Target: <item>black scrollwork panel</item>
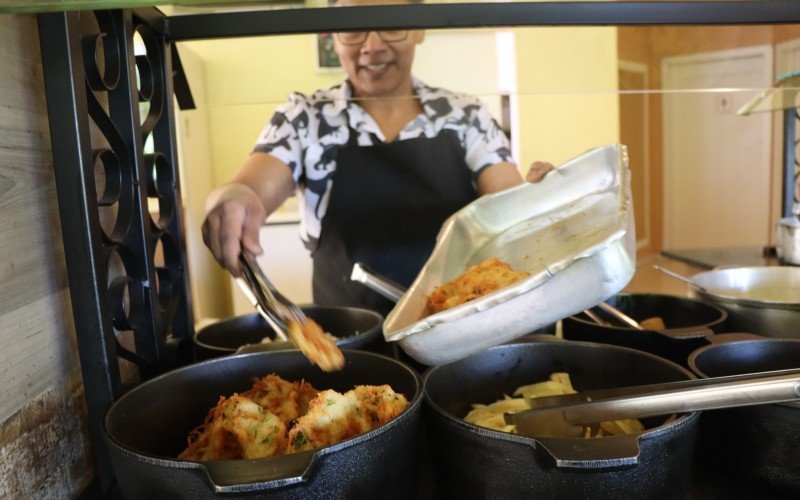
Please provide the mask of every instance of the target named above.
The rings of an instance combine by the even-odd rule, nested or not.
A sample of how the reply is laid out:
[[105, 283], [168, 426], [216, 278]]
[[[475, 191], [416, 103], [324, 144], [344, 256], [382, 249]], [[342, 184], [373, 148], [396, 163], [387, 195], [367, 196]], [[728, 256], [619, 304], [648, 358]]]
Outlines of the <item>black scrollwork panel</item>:
[[182, 273], [181, 258], [178, 244], [169, 233], [164, 232], [156, 242], [155, 252], [157, 265], [158, 291], [159, 305], [163, 313], [168, 314], [173, 314], [179, 298], [179, 293], [181, 289], [181, 277]]
[[128, 275], [127, 268], [135, 264], [135, 257], [122, 246], [118, 246], [109, 255], [107, 268], [114, 273], [109, 272], [108, 288], [110, 312], [114, 328], [120, 331], [134, 330], [142, 323], [144, 308], [144, 291], [140, 283], [136, 282]]
[[[97, 469], [103, 491], [109, 491], [113, 476], [102, 436], [102, 419], [112, 403], [121, 394], [131, 368], [136, 379], [147, 378], [188, 360], [185, 351], [193, 328], [182, 233], [180, 195], [173, 130], [171, 46], [132, 11], [106, 11], [39, 14], [39, 30], [61, 222], [74, 317]], [[157, 217], [151, 216], [149, 206], [156, 205]], [[134, 49], [135, 39], [139, 40], [143, 50]], [[153, 145], [144, 146], [149, 136]]]
[[[163, 53], [170, 48], [161, 37], [128, 11], [97, 11], [82, 19], [81, 44], [88, 114], [97, 133], [91, 138], [97, 194], [97, 209], [103, 222], [101, 231], [106, 267], [98, 270], [97, 279], [107, 283], [108, 315], [117, 333], [132, 331], [136, 352], [125, 352], [125, 359], [136, 361], [145, 376], [156, 373], [177, 363], [174, 346], [187, 339], [191, 332], [191, 318], [175, 318], [190, 313], [180, 225], [179, 187], [176, 172], [173, 134], [163, 135], [164, 121], [171, 120], [171, 73], [163, 67], [168, 60]], [[166, 124], [166, 130], [172, 130], [172, 124]]]
[[152, 144], [152, 151], [148, 150], [145, 159], [146, 190], [148, 198], [157, 202], [157, 209], [152, 212], [151, 238], [154, 242], [159, 306], [163, 322], [171, 327], [168, 342], [187, 342], [193, 331], [182, 226], [180, 187], [175, 144], [171, 52], [171, 47], [163, 37], [149, 27], [147, 23], [134, 17], [135, 37], [140, 39], [145, 53], [137, 53], [138, 95], [141, 100], [147, 102], [147, 114], [141, 121], [141, 136], [147, 145]]
[[117, 86], [120, 76], [120, 65], [123, 54], [121, 54], [117, 27], [111, 15], [105, 12], [97, 12], [95, 17], [99, 26], [99, 32], [82, 35], [82, 49], [87, 83], [93, 90], [100, 91], [112, 90]]
[[111, 227], [110, 231], [103, 229], [103, 242], [107, 245], [117, 244], [123, 240], [129, 228], [133, 211], [132, 181], [130, 169], [123, 167], [114, 151], [108, 148], [101, 148], [93, 150], [93, 162], [95, 174], [95, 182], [97, 190], [97, 203], [100, 210], [108, 209], [106, 219], [101, 212], [101, 226], [104, 220], [111, 219], [107, 224]]
[[139, 182], [142, 153], [138, 133], [131, 124], [131, 118], [136, 115], [133, 106], [136, 102], [135, 96], [131, 98], [132, 79], [130, 74], [129, 49], [130, 16], [118, 11], [98, 11], [94, 13], [95, 25], [84, 21], [87, 31], [82, 37], [82, 52], [84, 64], [88, 114], [102, 137], [91, 137], [95, 153], [95, 172], [101, 164], [105, 184], [102, 194], [98, 194], [100, 208], [110, 206], [117, 210], [110, 213], [115, 219], [110, 233], [104, 229], [103, 240], [109, 258], [105, 272], [108, 289], [109, 314], [118, 333], [133, 329], [137, 353], [144, 362], [140, 367], [149, 372], [159, 361], [159, 346], [154, 337], [155, 322], [145, 320], [151, 307], [147, 295], [152, 265], [148, 265], [148, 243], [142, 239], [148, 235], [149, 218], [142, 221]]
[[140, 99], [149, 103], [148, 112], [142, 123], [141, 133], [143, 138], [147, 137], [153, 130], [161, 118], [164, 110], [165, 102], [165, 96], [167, 85], [162, 71], [164, 63], [164, 43], [146, 24], [137, 24], [135, 29], [136, 34], [143, 44], [146, 53], [136, 57], [136, 65], [139, 76], [139, 83], [138, 87]]
[[159, 231], [169, 231], [170, 225], [176, 209], [176, 193], [177, 185], [174, 179], [172, 166], [166, 156], [160, 153], [156, 153], [145, 156], [145, 171], [147, 176], [147, 192], [149, 197], [158, 200], [158, 217], [154, 223]]

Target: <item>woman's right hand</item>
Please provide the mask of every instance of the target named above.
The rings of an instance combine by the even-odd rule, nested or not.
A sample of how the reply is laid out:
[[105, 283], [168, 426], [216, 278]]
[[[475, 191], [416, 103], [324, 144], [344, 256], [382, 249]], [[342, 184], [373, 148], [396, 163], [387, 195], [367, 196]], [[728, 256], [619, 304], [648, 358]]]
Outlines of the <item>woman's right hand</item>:
[[247, 185], [239, 183], [231, 183], [217, 189], [210, 194], [206, 203], [207, 216], [202, 226], [203, 239], [217, 261], [234, 276], [239, 276], [240, 272], [238, 257], [243, 248], [255, 255], [264, 253], [259, 241], [259, 230], [266, 218], [266, 210], [257, 193]]

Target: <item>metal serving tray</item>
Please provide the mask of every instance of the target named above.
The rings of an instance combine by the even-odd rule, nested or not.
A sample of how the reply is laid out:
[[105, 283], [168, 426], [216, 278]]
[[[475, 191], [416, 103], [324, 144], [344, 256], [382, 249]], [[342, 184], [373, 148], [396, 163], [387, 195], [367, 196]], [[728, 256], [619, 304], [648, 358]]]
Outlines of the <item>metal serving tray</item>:
[[[438, 365], [454, 361], [493, 346], [498, 345], [591, 307], [620, 291], [630, 280], [635, 270], [635, 237], [626, 146], [611, 145], [591, 150], [561, 166], [537, 184], [527, 183], [499, 193], [482, 197], [457, 212], [444, 223], [431, 256], [409, 289], [405, 292], [384, 322], [384, 335], [387, 341], [395, 341], [412, 357], [425, 365]], [[427, 298], [434, 288], [454, 278], [471, 266], [489, 257], [497, 257], [519, 271], [528, 271], [532, 276], [510, 286], [451, 309], [427, 316], [425, 312]]]

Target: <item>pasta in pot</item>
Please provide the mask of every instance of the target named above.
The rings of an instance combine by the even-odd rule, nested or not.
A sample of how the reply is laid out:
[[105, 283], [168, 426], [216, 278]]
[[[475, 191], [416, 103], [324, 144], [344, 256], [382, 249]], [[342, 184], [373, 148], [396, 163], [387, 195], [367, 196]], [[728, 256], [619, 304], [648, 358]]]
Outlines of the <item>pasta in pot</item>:
[[[504, 413], [522, 411], [531, 409], [528, 400], [533, 398], [577, 393], [572, 386], [569, 374], [561, 372], [552, 373], [549, 380], [519, 387], [513, 393], [513, 397], [506, 395], [496, 402], [488, 405], [480, 404], [473, 404], [472, 409], [466, 416], [464, 420], [475, 425], [505, 432], [516, 433], [515, 425], [505, 424]], [[637, 419], [624, 419], [620, 420], [602, 422], [597, 426], [583, 426], [583, 438], [593, 438], [620, 435], [643, 431], [645, 426]]]

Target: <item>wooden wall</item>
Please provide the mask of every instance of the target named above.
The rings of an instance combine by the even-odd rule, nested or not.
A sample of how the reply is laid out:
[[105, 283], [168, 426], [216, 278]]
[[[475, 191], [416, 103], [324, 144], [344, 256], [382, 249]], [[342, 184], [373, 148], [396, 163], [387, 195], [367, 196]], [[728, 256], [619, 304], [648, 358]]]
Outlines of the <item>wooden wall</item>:
[[74, 332], [60, 229], [36, 22], [35, 16], [0, 14], [0, 187], [0, 360], [0, 498], [72, 498], [85, 488], [93, 476], [86, 423], [86, 413]]

